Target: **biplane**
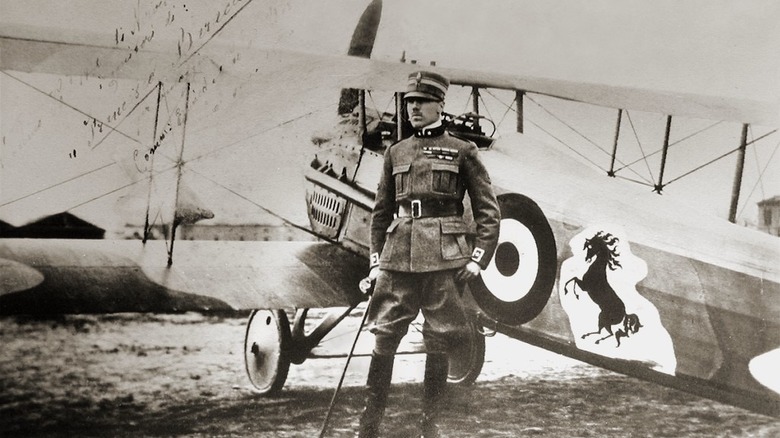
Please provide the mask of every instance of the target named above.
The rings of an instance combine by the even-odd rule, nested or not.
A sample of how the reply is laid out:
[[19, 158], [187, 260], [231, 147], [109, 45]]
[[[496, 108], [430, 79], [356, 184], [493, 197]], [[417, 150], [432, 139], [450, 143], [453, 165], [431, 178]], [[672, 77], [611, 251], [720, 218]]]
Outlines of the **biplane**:
[[[293, 52], [222, 41], [217, 35], [252, 2], [229, 1], [212, 20], [165, 43], [139, 21], [108, 36], [90, 31], [4, 23], [0, 40], [3, 81], [21, 84], [45, 100], [68, 106], [77, 127], [62, 133], [83, 143], [63, 140], [57, 157], [26, 156], [41, 124], [24, 132], [18, 145], [3, 144], [3, 192], [0, 217], [15, 226], [41, 215], [114, 197], [117, 204], [102, 204], [108, 210], [128, 211], [144, 225], [139, 239], [0, 239], [0, 313], [173, 312], [191, 310], [252, 309], [246, 331], [245, 362], [251, 383], [262, 393], [274, 394], [284, 386], [289, 366], [317, 356], [318, 343], [366, 298], [356, 287], [367, 271], [368, 225], [384, 149], [410, 133], [401, 106], [404, 78], [421, 65], [370, 59], [383, 4], [373, 0], [359, 19], [347, 56]], [[777, 138], [778, 102], [642, 90], [476, 70], [424, 66], [447, 76], [471, 104], [466, 112], [446, 116], [450, 132], [475, 142], [491, 175], [502, 213], [500, 242], [493, 261], [465, 295], [472, 315], [472, 340], [450, 363], [450, 380], [467, 383], [477, 379], [484, 359], [484, 335], [497, 332], [592, 364], [775, 416], [780, 414], [777, 370], [780, 345], [780, 249], [777, 238], [700, 212], [657, 195], [663, 190], [672, 121], [678, 118], [724, 121], [738, 128], [736, 149], [743, 163], [746, 148], [761, 139]], [[254, 172], [269, 172], [270, 190], [277, 190], [273, 165], [262, 164], [272, 155], [285, 157], [284, 141], [312, 143], [303, 178], [307, 227], [320, 240], [307, 242], [176, 240], [176, 230], [216, 216], [200, 198], [215, 191], [253, 205], [255, 213], [264, 209], [245, 191]], [[526, 106], [541, 99], [586, 104], [612, 111], [614, 132], [608, 177], [594, 171], [556, 145], [524, 135]], [[618, 180], [621, 147], [633, 111], [664, 116], [659, 177], [648, 188]], [[342, 89], [338, 122], [324, 131], [296, 124], [303, 116], [289, 113], [285, 101], [306, 98], [320, 89]], [[288, 85], [270, 106], [298, 133], [291, 140], [275, 133], [276, 127], [236, 122], [262, 112], [253, 82], [280, 75]], [[515, 116], [510, 132], [495, 129], [502, 122], [486, 115], [483, 96], [506, 96], [502, 108]], [[97, 102], [79, 97], [78, 92], [107, 88], [127, 99]], [[169, 25], [180, 10], [153, 9], [145, 17]], [[309, 308], [335, 308], [312, 329], [307, 327]], [[387, 93], [391, 109], [371, 108], [381, 93]], [[26, 187], [7, 190], [10, 179], [25, 177]], [[738, 166], [732, 209], [738, 204], [741, 170]], [[165, 224], [163, 239], [152, 239], [153, 225]], [[53, 91], [35, 84], [55, 77], [58, 85]], [[311, 76], [321, 80], [302, 87]]]

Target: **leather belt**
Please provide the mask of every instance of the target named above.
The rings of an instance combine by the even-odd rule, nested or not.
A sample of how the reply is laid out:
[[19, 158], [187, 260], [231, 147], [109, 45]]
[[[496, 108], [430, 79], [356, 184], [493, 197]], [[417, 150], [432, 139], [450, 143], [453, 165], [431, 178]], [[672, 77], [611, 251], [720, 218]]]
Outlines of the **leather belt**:
[[430, 199], [426, 200], [411, 200], [399, 201], [398, 206], [397, 215], [400, 219], [406, 217], [419, 218], [434, 217], [459, 216], [463, 214], [463, 207], [461, 202], [449, 199]]

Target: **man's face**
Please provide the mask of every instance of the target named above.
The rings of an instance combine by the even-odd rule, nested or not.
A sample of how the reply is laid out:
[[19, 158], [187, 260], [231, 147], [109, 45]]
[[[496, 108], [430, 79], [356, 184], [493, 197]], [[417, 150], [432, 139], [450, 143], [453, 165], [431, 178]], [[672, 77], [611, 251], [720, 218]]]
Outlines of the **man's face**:
[[431, 124], [438, 120], [443, 109], [443, 102], [413, 97], [406, 99], [406, 107], [409, 120], [415, 129], [419, 129]]

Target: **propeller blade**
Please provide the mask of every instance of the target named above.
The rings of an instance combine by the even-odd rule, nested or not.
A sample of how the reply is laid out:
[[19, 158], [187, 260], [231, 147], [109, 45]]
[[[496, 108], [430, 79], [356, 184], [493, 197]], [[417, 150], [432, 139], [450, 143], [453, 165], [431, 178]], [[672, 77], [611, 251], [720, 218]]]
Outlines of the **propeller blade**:
[[[373, 0], [366, 8], [360, 18], [352, 36], [347, 54], [353, 56], [363, 58], [370, 58], [373, 48], [381, 18], [382, 6], [381, 0]], [[338, 109], [339, 114], [343, 114], [350, 113], [358, 103], [358, 90], [353, 88], [342, 89]]]

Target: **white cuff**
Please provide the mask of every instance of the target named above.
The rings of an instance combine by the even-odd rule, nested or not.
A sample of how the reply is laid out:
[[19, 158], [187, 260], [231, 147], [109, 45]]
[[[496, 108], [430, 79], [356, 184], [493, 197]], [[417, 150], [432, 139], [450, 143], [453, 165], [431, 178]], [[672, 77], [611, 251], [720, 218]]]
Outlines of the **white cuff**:
[[471, 260], [472, 260], [478, 263], [481, 261], [483, 257], [485, 252], [482, 248], [476, 247], [473, 251], [472, 255], [471, 256]]

